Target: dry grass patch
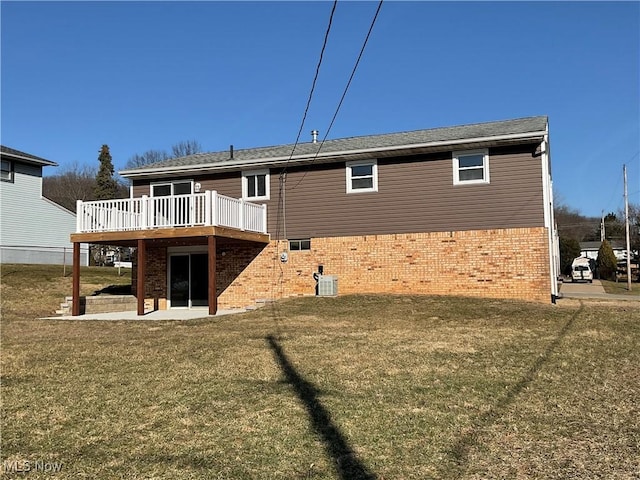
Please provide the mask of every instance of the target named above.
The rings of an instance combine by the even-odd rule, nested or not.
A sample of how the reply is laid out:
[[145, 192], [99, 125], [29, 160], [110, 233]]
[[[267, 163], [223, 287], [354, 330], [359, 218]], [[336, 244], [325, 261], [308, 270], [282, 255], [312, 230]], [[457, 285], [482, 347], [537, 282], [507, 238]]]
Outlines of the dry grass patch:
[[631, 282], [631, 290], [628, 290], [628, 284], [626, 280], [617, 282], [606, 280], [600, 280], [606, 293], [612, 294], [623, 295], [628, 295], [640, 297], [640, 283], [636, 282]]
[[[66, 272], [61, 265], [40, 265], [0, 264], [0, 294], [2, 317], [4, 321], [28, 319], [40, 317], [53, 316], [67, 296], [71, 296], [72, 289], [71, 267], [67, 265]], [[131, 285], [131, 269], [121, 269], [122, 276], [118, 275], [118, 269], [105, 267], [81, 267], [81, 295], [92, 295], [95, 291], [111, 285]]]
[[[637, 456], [640, 439], [640, 422], [638, 418], [640, 313], [633, 303], [562, 303], [556, 306], [504, 301], [406, 296], [345, 296], [336, 298], [305, 298], [282, 302], [252, 313], [184, 322], [100, 322], [38, 321], [27, 315], [2, 322], [2, 459], [62, 461], [65, 467], [55, 478], [178, 478], [282, 479], [433, 478], [637, 478]], [[50, 478], [34, 471], [29, 478]]]

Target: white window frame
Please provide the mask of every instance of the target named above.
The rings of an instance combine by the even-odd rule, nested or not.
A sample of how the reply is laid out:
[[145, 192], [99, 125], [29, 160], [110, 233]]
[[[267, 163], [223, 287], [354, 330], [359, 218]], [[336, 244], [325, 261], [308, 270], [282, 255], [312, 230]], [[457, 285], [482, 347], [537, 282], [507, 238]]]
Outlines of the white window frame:
[[174, 184], [191, 183], [191, 194], [195, 193], [194, 192], [194, 180], [177, 180], [175, 181], [152, 182], [150, 185], [150, 191], [149, 193], [151, 197], [154, 197], [154, 187], [159, 186], [171, 186], [171, 192], [169, 196], [175, 196], [174, 189]]
[[[378, 177], [377, 160], [372, 160], [346, 162], [346, 193], [353, 193], [378, 192]], [[353, 188], [352, 180], [360, 178], [367, 178], [369, 177], [354, 177], [352, 174], [353, 167], [364, 166], [368, 166], [372, 165], [372, 187], [368, 188]]]
[[[478, 149], [474, 150], [453, 151], [453, 184], [456, 185], [481, 184], [490, 184], [489, 154], [488, 149]], [[483, 155], [483, 165], [480, 167], [467, 167], [469, 168], [460, 167], [459, 162], [460, 157], [470, 156], [473, 155]], [[482, 169], [483, 175], [483, 179], [464, 180], [460, 180], [460, 170], [471, 170], [473, 169]]]
[[[245, 171], [242, 172], [242, 198], [246, 200], [270, 200], [270, 173], [268, 169], [259, 170]], [[265, 175], [265, 195], [263, 196], [258, 195], [254, 196], [249, 196], [248, 193], [249, 190], [248, 185], [248, 177], [253, 176], [258, 176], [261, 175]]]
[[[303, 239], [293, 239], [289, 240], [289, 251], [311, 251], [311, 238], [305, 238]], [[309, 248], [302, 248], [306, 245]]]

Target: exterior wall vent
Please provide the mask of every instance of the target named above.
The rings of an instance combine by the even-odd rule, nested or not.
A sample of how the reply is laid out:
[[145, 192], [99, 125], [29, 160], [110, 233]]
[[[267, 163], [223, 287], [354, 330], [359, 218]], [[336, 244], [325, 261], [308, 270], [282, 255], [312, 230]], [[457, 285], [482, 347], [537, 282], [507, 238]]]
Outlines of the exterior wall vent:
[[337, 276], [329, 275], [321, 275], [318, 277], [318, 281], [317, 296], [338, 296], [338, 280]]

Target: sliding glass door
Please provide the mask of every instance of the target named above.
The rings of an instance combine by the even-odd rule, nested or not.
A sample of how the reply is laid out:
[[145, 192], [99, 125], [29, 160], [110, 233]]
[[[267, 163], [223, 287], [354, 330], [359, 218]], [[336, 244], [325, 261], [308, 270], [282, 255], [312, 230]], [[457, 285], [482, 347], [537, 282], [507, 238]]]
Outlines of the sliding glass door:
[[169, 294], [171, 307], [185, 307], [208, 306], [208, 255], [205, 253], [189, 253], [185, 254], [173, 254], [170, 256], [169, 289]]

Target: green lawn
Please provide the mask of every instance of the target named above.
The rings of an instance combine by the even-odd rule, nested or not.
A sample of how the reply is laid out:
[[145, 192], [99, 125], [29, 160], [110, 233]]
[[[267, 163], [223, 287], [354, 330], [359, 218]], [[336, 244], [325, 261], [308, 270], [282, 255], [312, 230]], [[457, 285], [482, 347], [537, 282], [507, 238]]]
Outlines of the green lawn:
[[[183, 322], [39, 321], [30, 311], [20, 316], [15, 301], [19, 288], [40, 289], [38, 277], [22, 288], [2, 269], [2, 461], [5, 468], [25, 461], [62, 462], [62, 469], [54, 478], [270, 479], [587, 478], [627, 479], [638, 478], [640, 371], [640, 310], [635, 302], [593, 304], [564, 299], [557, 305], [455, 298], [407, 296], [343, 296], [335, 298], [303, 298], [277, 303], [252, 313]], [[32, 471], [28, 478], [52, 478], [52, 474]], [[42, 281], [50, 287], [56, 278]]]

